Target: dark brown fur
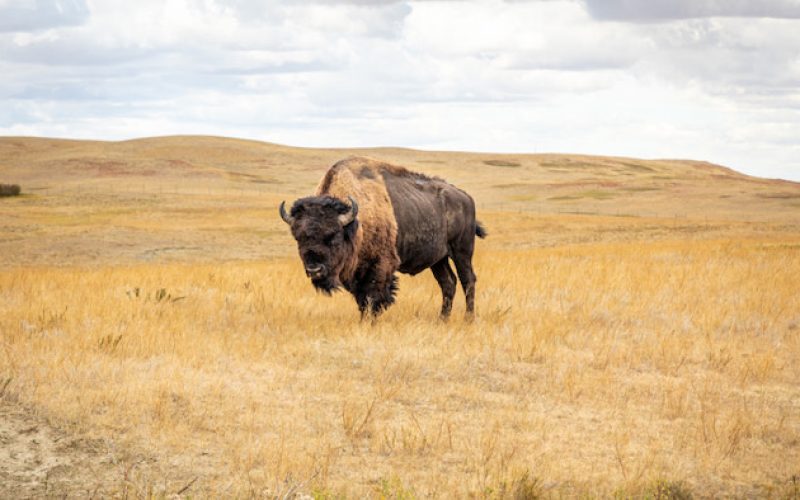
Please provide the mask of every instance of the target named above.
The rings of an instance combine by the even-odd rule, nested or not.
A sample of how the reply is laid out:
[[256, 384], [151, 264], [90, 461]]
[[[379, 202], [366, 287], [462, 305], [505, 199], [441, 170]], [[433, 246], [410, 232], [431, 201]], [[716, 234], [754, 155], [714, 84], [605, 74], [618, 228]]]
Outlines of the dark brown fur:
[[[376, 315], [394, 302], [397, 271], [414, 275], [430, 267], [442, 289], [443, 294], [442, 317], [448, 317], [457, 281], [447, 259], [453, 259], [467, 299], [467, 314], [472, 315], [474, 308], [475, 277], [471, 263], [475, 236], [484, 237], [486, 233], [475, 219], [474, 202], [466, 193], [440, 179], [367, 158], [353, 157], [338, 162], [328, 170], [318, 186], [314, 196], [297, 200], [291, 210], [292, 233], [298, 243], [298, 249], [315, 287], [328, 293], [342, 285], [353, 294], [363, 316], [368, 311]], [[357, 219], [343, 227], [337, 218], [349, 210], [348, 198], [354, 199], [358, 205]]]

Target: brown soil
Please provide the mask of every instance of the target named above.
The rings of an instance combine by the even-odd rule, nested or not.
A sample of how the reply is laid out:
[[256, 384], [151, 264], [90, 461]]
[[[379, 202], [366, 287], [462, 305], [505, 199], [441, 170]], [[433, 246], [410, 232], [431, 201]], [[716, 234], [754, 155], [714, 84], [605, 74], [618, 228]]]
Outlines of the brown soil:
[[0, 398], [0, 498], [36, 498], [54, 496], [104, 496], [110, 492], [104, 491], [102, 485], [108, 485], [116, 471], [114, 456], [103, 441], [86, 439], [72, 435], [50, 424], [43, 418], [10, 401]]

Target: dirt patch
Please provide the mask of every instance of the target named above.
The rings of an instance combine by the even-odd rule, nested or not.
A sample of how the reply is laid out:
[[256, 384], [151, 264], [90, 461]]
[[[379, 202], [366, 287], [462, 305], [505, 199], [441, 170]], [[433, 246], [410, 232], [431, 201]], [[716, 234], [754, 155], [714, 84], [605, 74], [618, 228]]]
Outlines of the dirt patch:
[[104, 442], [73, 436], [51, 425], [43, 418], [5, 399], [0, 399], [0, 498], [25, 498], [75, 494], [92, 496], [110, 493], [103, 490], [103, 484], [109, 484], [116, 468]]
[[50, 162], [50, 167], [58, 170], [78, 173], [82, 177], [88, 176], [100, 178], [138, 175], [141, 176], [152, 176], [158, 173], [154, 170], [149, 168], [134, 168], [134, 165], [129, 162], [110, 160], [98, 158], [70, 158], [60, 162], [56, 161]]
[[552, 183], [546, 184], [546, 187], [551, 188], [579, 187], [592, 186], [611, 188], [619, 187], [621, 184], [618, 182], [596, 179], [588, 179], [586, 180], [582, 180]]
[[521, 166], [520, 162], [508, 160], [484, 160], [483, 163], [490, 166], [516, 168]]
[[[30, 409], [0, 395], [0, 499], [66, 498], [183, 498], [198, 495], [204, 498], [211, 496], [209, 483], [218, 487], [219, 457], [205, 446], [194, 455], [181, 454], [170, 457], [139, 448], [135, 450], [113, 440], [93, 438], [60, 428]], [[259, 496], [252, 488], [242, 490], [249, 497]], [[173, 398], [173, 403], [181, 407], [186, 401]]]
[[618, 165], [628, 169], [640, 172], [656, 172], [656, 170], [650, 167], [643, 165], [635, 163], [625, 162], [619, 162]]

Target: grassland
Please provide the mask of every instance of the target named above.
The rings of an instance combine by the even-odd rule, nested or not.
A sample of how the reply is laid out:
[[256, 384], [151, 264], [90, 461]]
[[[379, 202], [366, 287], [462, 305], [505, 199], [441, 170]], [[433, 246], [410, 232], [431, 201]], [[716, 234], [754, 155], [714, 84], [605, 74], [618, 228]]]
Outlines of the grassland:
[[278, 201], [310, 192], [326, 166], [351, 151], [311, 150], [212, 138], [167, 138], [119, 143], [0, 139], [0, 171], [4, 180], [36, 188], [32, 195], [2, 200], [0, 207], [0, 438], [0, 495], [235, 496], [408, 497], [741, 496], [793, 497], [800, 491], [800, 227], [796, 213], [797, 184], [750, 178], [704, 163], [547, 155], [481, 155], [373, 149], [368, 154], [443, 176], [475, 195], [491, 237], [477, 244], [478, 316], [472, 324], [461, 321], [463, 298], [459, 292], [452, 321], [438, 322], [439, 292], [432, 276], [401, 277], [398, 303], [374, 324], [361, 323], [351, 298], [317, 296], [305, 279], [291, 239], [275, 211]]

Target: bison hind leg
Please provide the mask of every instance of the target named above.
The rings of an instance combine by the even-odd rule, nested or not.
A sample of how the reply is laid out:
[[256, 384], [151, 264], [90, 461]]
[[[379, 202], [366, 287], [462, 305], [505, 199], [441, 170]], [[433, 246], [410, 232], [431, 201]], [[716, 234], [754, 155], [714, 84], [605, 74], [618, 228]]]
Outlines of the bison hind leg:
[[456, 277], [449, 264], [447, 256], [431, 267], [431, 269], [441, 289], [443, 298], [440, 316], [444, 321], [448, 318], [452, 309], [453, 300], [456, 290]]
[[465, 319], [470, 320], [474, 319], [475, 285], [477, 280], [473, 269], [471, 260], [472, 254], [472, 247], [467, 250], [454, 255], [454, 262], [458, 275], [460, 281], [466, 297], [466, 310]]

